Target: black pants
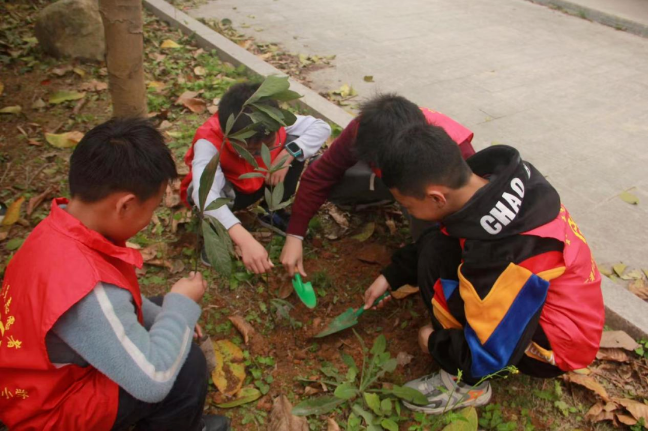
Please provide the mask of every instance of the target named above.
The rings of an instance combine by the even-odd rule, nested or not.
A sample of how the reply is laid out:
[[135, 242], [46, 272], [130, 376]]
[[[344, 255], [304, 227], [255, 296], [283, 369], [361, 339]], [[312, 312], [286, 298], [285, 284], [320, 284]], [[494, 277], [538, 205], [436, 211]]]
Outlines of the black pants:
[[[305, 162], [296, 159], [292, 161], [284, 180], [284, 194], [282, 198], [282, 203], [288, 200], [293, 196], [295, 192], [304, 167]], [[245, 194], [239, 191], [235, 191], [235, 197], [232, 209], [234, 211], [242, 210], [265, 197], [265, 190], [268, 186], [264, 183], [261, 188], [254, 192], [249, 194]]]
[[[335, 185], [330, 194], [329, 200], [335, 204], [347, 206], [350, 205], [360, 205], [384, 201], [394, 201], [394, 198], [389, 190], [384, 184], [379, 177], [375, 176], [369, 165], [364, 162], [359, 162], [346, 171], [343, 178], [339, 183]], [[417, 219], [409, 215], [405, 208], [401, 207], [404, 215], [409, 221], [412, 238], [416, 241], [424, 230], [434, 225], [434, 223]]]
[[[163, 401], [156, 403], [149, 403], [141, 401], [135, 398], [121, 388], [119, 390], [118, 410], [116, 420], [113, 426], [113, 430], [129, 430], [133, 427], [137, 430], [202, 430], [202, 414], [208, 388], [208, 375], [205, 357], [198, 345], [192, 343], [188, 356], [180, 371], [172, 388], [167, 396]], [[155, 303], [161, 305], [163, 296], [157, 296], [150, 299]]]

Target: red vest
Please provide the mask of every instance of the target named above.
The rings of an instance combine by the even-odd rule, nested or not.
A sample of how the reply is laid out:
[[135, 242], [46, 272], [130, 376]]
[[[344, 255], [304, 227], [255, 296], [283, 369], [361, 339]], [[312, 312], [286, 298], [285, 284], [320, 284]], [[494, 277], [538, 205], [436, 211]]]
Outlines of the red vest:
[[60, 198], [53, 201], [50, 215], [35, 228], [8, 265], [0, 294], [0, 420], [11, 429], [26, 430], [111, 430], [115, 420], [118, 406], [118, 385], [92, 366], [83, 368], [75, 365], [54, 365], [49, 360], [45, 342], [46, 335], [61, 316], [86, 295], [101, 281], [128, 289], [132, 294], [141, 323], [141, 297], [134, 266], [142, 267], [142, 257], [136, 250], [112, 243], [98, 233], [89, 229], [59, 206], [68, 202]]
[[[217, 150], [220, 154], [220, 166], [227, 180], [233, 185], [236, 190], [245, 194], [249, 194], [258, 190], [264, 185], [264, 178], [257, 178], [239, 179], [240, 176], [247, 173], [254, 172], [254, 167], [241, 157], [232, 146], [228, 142], [223, 147], [224, 137], [218, 119], [218, 113], [214, 113], [202, 126], [198, 128], [191, 145], [184, 158], [186, 164], [190, 170], [189, 174], [184, 178], [181, 184], [180, 194], [183, 202], [189, 206], [187, 199], [187, 191], [193, 177], [191, 172], [194, 155], [194, 145], [199, 139], [204, 139], [210, 142]], [[271, 161], [274, 161], [283, 149], [286, 139], [286, 133], [285, 128], [281, 127], [276, 135], [276, 141], [271, 152]], [[266, 167], [261, 157], [254, 157], [260, 167]]]
[[[426, 108], [420, 107], [425, 117], [428, 124], [443, 128], [448, 135], [460, 146], [463, 158], [466, 159], [476, 153], [471, 144], [474, 135], [472, 131], [445, 115], [441, 113]], [[373, 171], [377, 177], [381, 178], [381, 172], [379, 168], [372, 166]]]

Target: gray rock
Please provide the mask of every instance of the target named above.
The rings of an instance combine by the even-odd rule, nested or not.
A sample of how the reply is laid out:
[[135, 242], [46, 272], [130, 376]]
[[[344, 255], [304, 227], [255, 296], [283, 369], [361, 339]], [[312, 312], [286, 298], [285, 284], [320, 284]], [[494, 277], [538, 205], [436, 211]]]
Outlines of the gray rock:
[[97, 0], [60, 0], [44, 8], [38, 14], [35, 27], [35, 34], [44, 51], [57, 58], [66, 57], [83, 60], [103, 61], [105, 56], [105, 41], [103, 24], [99, 13]]

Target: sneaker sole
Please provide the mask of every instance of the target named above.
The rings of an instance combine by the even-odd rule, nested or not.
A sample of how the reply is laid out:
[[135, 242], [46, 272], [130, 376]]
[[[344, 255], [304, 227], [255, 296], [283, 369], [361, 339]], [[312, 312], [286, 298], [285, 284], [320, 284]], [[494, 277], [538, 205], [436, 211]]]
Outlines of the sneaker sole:
[[470, 406], [477, 407], [483, 406], [488, 404], [491, 398], [492, 394], [491, 387], [489, 387], [488, 391], [484, 394], [477, 398], [472, 400], [468, 400], [451, 407], [428, 408], [427, 406], [421, 406], [415, 405], [403, 400], [401, 401], [406, 407], [412, 411], [418, 412], [422, 412], [426, 414], [442, 414], [447, 411], [450, 411]]

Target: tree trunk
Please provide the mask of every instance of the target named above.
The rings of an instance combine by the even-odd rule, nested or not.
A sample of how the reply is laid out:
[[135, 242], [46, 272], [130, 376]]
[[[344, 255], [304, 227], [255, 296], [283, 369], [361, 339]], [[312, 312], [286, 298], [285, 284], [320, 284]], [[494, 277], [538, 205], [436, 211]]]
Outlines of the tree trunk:
[[143, 66], [143, 33], [142, 0], [99, 0], [99, 8], [104, 26], [106, 45], [106, 58], [109, 81], [109, 88], [113, 105], [113, 116], [118, 117], [143, 117], [147, 116], [146, 93]]

